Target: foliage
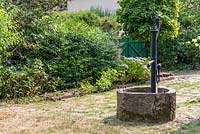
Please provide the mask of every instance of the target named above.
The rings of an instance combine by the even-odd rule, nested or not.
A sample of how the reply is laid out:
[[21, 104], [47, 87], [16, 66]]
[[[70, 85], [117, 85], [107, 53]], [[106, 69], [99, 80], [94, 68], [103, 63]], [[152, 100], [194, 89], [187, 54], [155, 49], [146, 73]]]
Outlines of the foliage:
[[69, 20], [77, 21], [80, 22], [80, 21], [85, 23], [91, 26], [98, 26], [99, 24], [98, 20], [99, 18], [96, 14], [90, 11], [85, 11], [73, 12], [69, 12], [63, 11], [65, 12], [58, 12], [57, 15], [67, 18]]
[[114, 31], [119, 31], [120, 29], [120, 24], [118, 23], [117, 22], [115, 17], [106, 17], [108, 16], [99, 18], [99, 25], [103, 30], [103, 31], [107, 32]]
[[[189, 68], [189, 69], [193, 68], [198, 69], [200, 68], [200, 58], [199, 52], [200, 54], [199, 46], [200, 40], [198, 39], [199, 29], [200, 16], [199, 15], [199, 4], [200, 4], [198, 0], [190, 0], [192, 1], [186, 0], [181, 0], [181, 7], [179, 19], [181, 26], [178, 37], [176, 39], [172, 40], [161, 41], [158, 46], [158, 57], [163, 67], [167, 68], [176, 67], [174, 68], [184, 69]], [[175, 65], [177, 66], [172, 66]]]
[[68, 0], [30, 0], [8, 0], [8, 2], [5, 1], [0, 3], [4, 3], [0, 5], [4, 5], [5, 9], [6, 7], [8, 11], [13, 9], [17, 9], [17, 12], [15, 16], [15, 20], [19, 23], [22, 28], [29, 28], [34, 26], [34, 22], [39, 18], [40, 18], [44, 15], [49, 13], [50, 12], [54, 11], [56, 9], [60, 6], [63, 5], [67, 5], [67, 1], [70, 1]]
[[[41, 1], [12, 0], [5, 6], [6, 3], [0, 1], [0, 6], [5, 9], [0, 9], [1, 26], [0, 27], [1, 32], [0, 45], [0, 53], [8, 56], [8, 50], [13, 52], [12, 56], [6, 57], [11, 62], [8, 64], [2, 64], [0, 71], [0, 98], [14, 98], [38, 95], [45, 92], [50, 92], [66, 88], [76, 87], [80, 85], [84, 88], [89, 88], [85, 91], [92, 92], [96, 92], [105, 91], [111, 88], [115, 82], [122, 80], [127, 82], [141, 80], [140, 78], [136, 79], [140, 75], [134, 74], [129, 70], [123, 69], [119, 66], [121, 62], [117, 65], [119, 51], [116, 44], [118, 33], [120, 26], [115, 17], [109, 15], [105, 12], [104, 17], [100, 17], [96, 13], [89, 11], [74, 13], [62, 12], [50, 14], [59, 3], [65, 2], [65, 0]], [[134, 65], [130, 64], [130, 68], [135, 69], [142, 67], [136, 64]], [[132, 77], [125, 79], [126, 76]], [[143, 75], [140, 69], [139, 73]], [[13, 47], [16, 43], [17, 47]], [[123, 61], [124, 64], [127, 61]]]
[[123, 29], [127, 35], [128, 33], [132, 38], [137, 39], [142, 39], [148, 41], [149, 41], [150, 37], [149, 31], [153, 23], [153, 19], [154, 15], [156, 15], [160, 16], [161, 22], [161, 33], [160, 31], [161, 40], [171, 39], [175, 38], [178, 34], [179, 25], [178, 21], [179, 1], [180, 0], [169, 0], [171, 1], [162, 0], [158, 1], [154, 0], [147, 0], [149, 1], [143, 0], [119, 0], [119, 4], [121, 8], [117, 11], [118, 20], [121, 24], [122, 22]]
[[[183, 32], [181, 32], [181, 33], [178, 37], [178, 38], [172, 41], [169, 41], [160, 43], [158, 47], [159, 51], [158, 55], [159, 60], [164, 68], [173, 68], [173, 67], [181, 69], [185, 69], [189, 67], [191, 70], [191, 68], [196, 69], [200, 68], [200, 40], [199, 40], [196, 38], [190, 39], [186, 39], [185, 34], [187, 37], [187, 34]], [[186, 32], [189, 33], [189, 30]], [[172, 65], [176, 65], [177, 66], [172, 66]]]
[[83, 94], [94, 93], [98, 92], [98, 90], [96, 86], [92, 85], [90, 81], [88, 80], [84, 80], [80, 82], [80, 86], [81, 86], [80, 92]]
[[181, 28], [184, 29], [196, 29], [194, 28], [199, 29], [200, 27], [199, 28], [200, 19], [200, 12], [199, 8], [200, 2], [199, 0], [181, 0], [181, 4], [180, 15], [179, 20], [181, 24]]
[[199, 68], [198, 65], [199, 67], [200, 61], [200, 40], [197, 40], [195, 37], [194, 39], [183, 42], [179, 42], [179, 44], [177, 46], [177, 51], [179, 52], [178, 55], [178, 61], [181, 63], [189, 64], [192, 65], [193, 68], [195, 68], [195, 66]]
[[27, 96], [32, 96], [40, 94], [46, 91], [55, 91], [58, 87], [60, 80], [59, 78], [51, 78], [48, 74], [44, 72], [43, 65], [43, 64], [40, 60], [36, 59], [33, 62], [26, 66], [20, 67], [13, 67], [15, 66], [9, 67], [2, 67], [0, 70], [0, 98], [15, 98]]
[[150, 73], [149, 68], [148, 70], [147, 65], [149, 60], [144, 58], [126, 58], [120, 62], [117, 69], [120, 74], [121, 74], [120, 81], [124, 83], [134, 82], [138, 82], [142, 83], [146, 81], [148, 78], [149, 80]]
[[66, 18], [67, 19], [62, 21], [64, 21], [68, 20], [85, 23], [93, 27], [97, 27], [101, 29], [102, 31], [106, 33], [106, 37], [107, 35], [113, 42], [117, 44], [119, 39], [119, 32], [121, 29], [121, 25], [117, 22], [116, 17], [111, 16], [99, 17], [95, 12], [89, 11], [85, 10], [87, 11], [71, 12], [65, 12], [67, 11], [61, 12], [55, 13], [55, 14], [64, 18]]
[[116, 17], [111, 16], [107, 16], [99, 17], [96, 13], [92, 11], [87, 11], [88, 10], [84, 11], [74, 12], [69, 12], [63, 11], [65, 12], [61, 12], [55, 13], [58, 15], [68, 19], [69, 20], [77, 21], [79, 22], [83, 22], [91, 26], [98, 27], [99, 27], [105, 32], [119, 31], [120, 29], [120, 24], [117, 22]]
[[38, 28], [36, 32], [32, 35], [35, 42], [38, 45], [32, 53], [27, 53], [28, 57], [32, 59], [37, 58], [41, 59], [46, 66], [48, 72], [53, 76], [60, 77], [66, 82], [65, 86], [70, 87], [75, 87], [78, 83], [84, 79], [89, 78], [93, 78], [94, 80], [100, 77], [100, 73], [102, 68], [114, 66], [114, 58], [117, 53], [117, 48], [113, 42], [98, 28], [90, 26], [82, 22], [73, 21], [61, 16], [53, 16], [55, 17], [44, 16], [38, 23]]
[[[9, 15], [12, 21], [16, 24], [17, 24], [17, 27], [13, 27], [13, 29], [18, 31], [21, 35], [20, 36], [20, 42], [17, 43], [17, 47], [9, 49], [12, 51], [12, 56], [8, 61], [6, 58], [5, 63], [8, 64], [13, 64], [24, 62], [24, 57], [25, 57], [23, 49], [25, 47], [34, 47], [33, 44], [32, 40], [32, 35], [36, 29], [36, 21], [41, 18], [45, 15], [50, 14], [54, 11], [58, 9], [62, 6], [66, 6], [67, 5], [67, 1], [71, 1], [69, 0], [1, 0], [0, 3], [0, 8], [3, 8]], [[8, 39], [11, 37], [14, 39], [13, 33], [9, 34]], [[12, 29], [10, 24], [8, 25], [10, 30]], [[12, 41], [11, 39], [9, 44], [9, 41], [7, 47], [13, 40]], [[1, 22], [5, 24], [7, 22]], [[8, 32], [4, 31], [2, 32], [6, 33]], [[10, 56], [11, 52], [9, 55]]]
[[111, 16], [115, 16], [115, 12], [112, 11], [108, 9], [104, 9], [100, 6], [94, 7], [96, 6], [91, 6], [90, 9], [90, 11], [94, 12], [96, 14], [101, 17], [105, 17], [108, 16], [106, 17]]
[[109, 36], [111, 40], [115, 42], [116, 43], [118, 43], [119, 39], [120, 38], [119, 33], [121, 29], [121, 25], [116, 21], [116, 17], [110, 17], [106, 16], [104, 17], [100, 17], [99, 20], [99, 26], [103, 31], [107, 33], [107, 36]]
[[114, 81], [116, 81], [118, 79], [118, 75], [119, 75], [117, 71], [118, 70], [112, 69], [107, 69], [106, 71], [102, 71], [100, 79], [99, 78], [96, 82], [96, 84], [98, 91], [103, 92], [101, 91], [105, 91], [111, 88]]
[[93, 85], [91, 84], [89, 80], [84, 80], [81, 82], [80, 83], [82, 92], [85, 93], [91, 93], [102, 92], [108, 90], [112, 87], [114, 80], [115, 82], [118, 78], [118, 74], [119, 75], [116, 69], [112, 69], [108, 68], [107, 70], [101, 72], [101, 76], [97, 81], [96, 79], [96, 83]]
[[1, 34], [0, 39], [0, 54], [6, 55], [7, 50], [17, 44], [19, 40], [19, 34], [16, 30], [16, 26], [14, 22], [12, 20], [12, 15], [8, 14], [4, 9], [0, 8], [0, 36]]
[[109, 68], [101, 72], [101, 76], [100, 78], [96, 80], [96, 83], [92, 85], [89, 80], [86, 79], [84, 80], [80, 83], [82, 91], [82, 92], [87, 93], [101, 92], [104, 91], [111, 89], [114, 84], [121, 83], [125, 84], [126, 83], [135, 82], [142, 83], [149, 79], [150, 75], [150, 70], [147, 68], [146, 67], [148, 59], [136, 58], [132, 58], [126, 59], [126, 58], [124, 59], [118, 63], [116, 67], [112, 69]]
[[101, 29], [104, 33], [105, 31], [107, 35], [110, 39], [116, 43], [118, 42], [119, 36], [119, 32], [121, 29], [121, 25], [117, 22], [116, 17], [111, 16], [99, 17], [96, 13], [92, 11], [89, 11], [85, 10], [87, 11], [71, 12], [66, 12], [66, 11], [55, 13], [54, 14], [63, 17], [61, 18], [66, 18], [66, 20], [68, 20], [85, 23], [93, 27], [97, 27]]

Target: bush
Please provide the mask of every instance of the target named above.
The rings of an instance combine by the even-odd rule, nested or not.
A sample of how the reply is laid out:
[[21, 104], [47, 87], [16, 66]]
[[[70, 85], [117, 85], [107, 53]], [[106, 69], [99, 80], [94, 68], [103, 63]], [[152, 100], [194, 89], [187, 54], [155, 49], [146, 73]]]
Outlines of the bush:
[[118, 74], [119, 75], [117, 71], [118, 70], [112, 69], [107, 69], [107, 70], [102, 72], [101, 75], [100, 80], [99, 78], [96, 82], [97, 90], [101, 92], [104, 91], [108, 90], [112, 87], [114, 80], [115, 82], [118, 78]]
[[41, 61], [37, 59], [36, 58], [33, 62], [26, 66], [20, 67], [2, 67], [0, 70], [0, 98], [15, 98], [28, 96], [32, 96], [40, 94], [47, 91], [55, 91], [58, 87], [60, 80], [59, 78], [52, 78], [47, 74], [44, 72], [43, 65]]
[[171, 69], [196, 69], [200, 68], [200, 49], [199, 44], [200, 46], [200, 40], [197, 39], [198, 32], [197, 34], [196, 30], [188, 29], [186, 30], [181, 30], [179, 36], [174, 40], [169, 40], [164, 42], [160, 42], [158, 45], [158, 58], [164, 68]]
[[[45, 63], [48, 72], [53, 76], [62, 78], [66, 83], [65, 87], [76, 87], [81, 80], [88, 78], [93, 78], [94, 80], [100, 77], [100, 73], [102, 68], [109, 67], [113, 67], [115, 59], [114, 58], [117, 53], [117, 48], [113, 42], [98, 28], [90, 26], [82, 22], [77, 22], [70, 20], [66, 20], [61, 16], [56, 17], [56, 20], [47, 16], [38, 22], [38, 28], [36, 32], [33, 36], [33, 38], [38, 45], [38, 46], [33, 53], [28, 53], [29, 58], [37, 58], [41, 59], [43, 63]], [[48, 22], [51, 24], [47, 26]]]
[[73, 12], [69, 12], [63, 11], [65, 12], [58, 12], [57, 15], [61, 16], [67, 20], [70, 20], [79, 22], [83, 22], [91, 26], [98, 26], [99, 24], [98, 20], [99, 18], [96, 14], [90, 11], [85, 11]]
[[91, 84], [89, 80], [84, 80], [81, 82], [80, 83], [82, 92], [85, 93], [93, 93], [102, 92], [108, 90], [112, 87], [114, 81], [118, 80], [118, 75], [119, 75], [117, 71], [118, 70], [112, 69], [107, 68], [109, 69], [106, 70], [101, 72], [101, 76], [100, 79], [96, 80], [96, 83], [93, 85]]
[[135, 82], [143, 83], [147, 80], [149, 79], [150, 75], [150, 71], [147, 67], [148, 61], [150, 60], [143, 58], [126, 58], [120, 62], [117, 69], [121, 76], [120, 79], [120, 81], [124, 83]]
[[103, 17], [99, 18], [99, 26], [102, 28], [100, 29], [104, 29], [102, 30], [106, 32], [115, 31], [120, 31], [120, 25], [116, 20], [116, 18], [112, 17]]
[[8, 50], [9, 49], [18, 43], [19, 39], [19, 34], [16, 30], [16, 26], [12, 19], [12, 15], [7, 13], [4, 9], [0, 8], [0, 35], [1, 35], [0, 38], [0, 54], [6, 55], [6, 53]]
[[107, 16], [99, 17], [95, 12], [89, 11], [70, 12], [68, 12], [64, 11], [64, 12], [55, 13], [59, 16], [60, 16], [66, 20], [64, 21], [70, 20], [74, 21], [81, 22], [85, 23], [91, 26], [98, 27], [100, 28], [105, 32], [119, 31], [120, 29], [120, 24], [117, 22], [116, 17], [111, 16]]
[[35, 25], [35, 21], [38, 19], [40, 19], [43, 15], [50, 14], [48, 13], [52, 12], [60, 6], [63, 5], [63, 6], [65, 5], [66, 6], [68, 0], [31, 0], [8, 0], [4, 1], [1, 1], [0, 4], [2, 8], [6, 8], [9, 11], [13, 9], [14, 9], [18, 12], [15, 13], [15, 17], [14, 17], [16, 22], [21, 26], [21, 30], [31, 30], [33, 29]]
[[76, 22], [85, 23], [92, 27], [97, 27], [104, 32], [106, 32], [107, 36], [113, 41], [116, 43], [117, 43], [119, 36], [119, 32], [121, 29], [121, 25], [117, 22], [116, 17], [110, 16], [100, 17], [95, 13], [91, 11], [86, 11], [72, 12], [68, 12], [65, 11], [56, 13], [53, 14], [58, 16], [59, 17], [54, 19], [62, 18], [64, 20], [62, 20], [63, 22], [68, 21], [72, 21]]
[[84, 80], [80, 83], [82, 91], [82, 92], [87, 93], [92, 93], [105, 91], [111, 89], [113, 85], [118, 83], [123, 84], [134, 82], [139, 83], [143, 83], [150, 78], [150, 70], [147, 68], [146, 68], [148, 60], [149, 59], [135, 58], [126, 58], [124, 59], [118, 63], [116, 67], [112, 69], [109, 68], [101, 72], [101, 77], [95, 81], [97, 82], [96, 83], [92, 85], [88, 79]]

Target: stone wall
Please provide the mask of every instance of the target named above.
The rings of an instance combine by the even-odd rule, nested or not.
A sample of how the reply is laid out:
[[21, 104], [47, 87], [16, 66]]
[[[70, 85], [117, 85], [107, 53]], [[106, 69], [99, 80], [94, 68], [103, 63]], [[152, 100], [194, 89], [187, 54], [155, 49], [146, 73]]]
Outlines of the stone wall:
[[119, 89], [117, 92], [117, 118], [124, 121], [132, 121], [153, 122], [164, 122], [171, 121], [175, 119], [176, 101], [176, 94], [175, 90], [167, 88], [158, 88], [158, 92], [157, 94], [153, 93], [150, 93], [150, 87], [133, 87], [135, 88]]

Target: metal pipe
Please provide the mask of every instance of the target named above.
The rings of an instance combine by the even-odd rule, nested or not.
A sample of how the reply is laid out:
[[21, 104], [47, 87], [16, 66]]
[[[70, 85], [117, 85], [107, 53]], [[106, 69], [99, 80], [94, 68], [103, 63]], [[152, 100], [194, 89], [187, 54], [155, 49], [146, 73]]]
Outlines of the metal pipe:
[[157, 39], [159, 30], [157, 26], [155, 24], [151, 29], [151, 62], [152, 60], [151, 65], [151, 92], [153, 93], [157, 93], [157, 84], [156, 86], [157, 80]]

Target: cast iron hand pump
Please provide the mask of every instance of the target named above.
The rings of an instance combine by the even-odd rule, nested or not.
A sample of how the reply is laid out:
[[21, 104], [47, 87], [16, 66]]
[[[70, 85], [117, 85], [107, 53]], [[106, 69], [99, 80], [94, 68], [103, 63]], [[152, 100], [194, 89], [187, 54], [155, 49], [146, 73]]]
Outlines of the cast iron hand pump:
[[151, 59], [150, 63], [151, 69], [151, 92], [153, 93], [157, 93], [157, 85], [156, 87], [157, 79], [157, 73], [159, 72], [157, 66], [157, 41], [160, 29], [160, 24], [159, 17], [155, 17], [154, 24], [150, 31], [151, 31]]

